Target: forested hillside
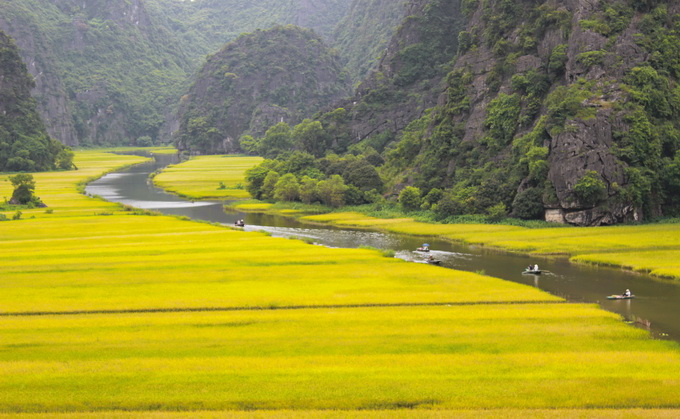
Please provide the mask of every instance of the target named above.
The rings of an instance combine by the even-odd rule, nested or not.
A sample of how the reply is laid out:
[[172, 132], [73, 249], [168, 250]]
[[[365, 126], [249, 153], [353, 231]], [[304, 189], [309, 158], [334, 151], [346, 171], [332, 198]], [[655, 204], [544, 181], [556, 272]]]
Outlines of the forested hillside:
[[239, 141], [242, 135], [262, 136], [269, 127], [279, 122], [295, 124], [335, 101], [349, 95], [349, 81], [341, 69], [338, 57], [327, 48], [321, 38], [310, 30], [292, 26], [278, 26], [269, 30], [243, 35], [209, 58], [198, 74], [189, 94], [182, 98], [179, 115], [178, 148], [183, 151], [206, 153], [231, 152], [240, 150]]
[[[542, 218], [581, 225], [609, 224], [658, 216], [678, 214], [680, 185], [680, 106], [678, 29], [680, 5], [632, 0], [593, 3], [583, 0], [558, 1], [450, 0], [423, 0], [409, 3], [409, 12], [375, 71], [360, 86], [354, 98], [341, 104], [342, 108], [319, 116], [321, 142], [330, 131], [334, 137], [334, 152], [352, 151], [350, 156], [333, 162], [306, 159], [307, 164], [327, 177], [342, 173], [344, 182], [361, 189], [361, 180], [352, 180], [345, 167], [357, 159], [378, 169], [385, 184], [385, 195], [394, 196], [410, 185], [418, 206], [431, 210], [441, 219], [460, 214], [492, 214], [495, 218], [507, 214], [526, 219]], [[265, 162], [258, 176], [263, 178], [268, 171], [286, 172], [291, 166], [285, 156], [280, 163]], [[375, 194], [353, 195], [351, 201], [374, 201]], [[298, 143], [299, 151], [308, 151]]]
[[677, 214], [680, 171], [680, 87], [678, 3], [626, 0], [594, 3], [582, 0], [540, 2], [464, 1], [464, 11], [469, 21], [467, 29], [459, 34], [459, 55], [447, 80], [446, 101], [409, 128], [396, 148], [387, 154], [386, 171], [426, 191], [441, 187], [449, 191], [444, 202], [452, 213], [480, 213], [500, 204], [514, 215], [525, 218], [541, 217], [583, 225], [609, 224], [665, 214]]
[[[525, 218], [543, 218], [583, 225], [611, 224], [680, 212], [680, 134], [679, 3], [652, 0], [568, 1], [448, 0], [381, 1], [295, 0], [248, 3], [212, 0], [129, 0], [121, 3], [98, 0], [0, 1], [0, 26], [16, 37], [22, 55], [36, 81], [34, 92], [50, 133], [67, 144], [116, 144], [157, 141], [179, 126], [180, 148], [203, 152], [237, 151], [239, 138], [246, 133], [242, 149], [274, 157], [288, 151], [307, 153], [305, 162], [330, 170], [327, 162], [316, 161], [329, 152], [338, 153], [341, 165], [350, 163], [344, 152], [364, 160], [382, 177], [379, 190], [386, 196], [395, 196], [407, 186], [415, 187], [423, 208], [436, 212], [440, 218], [466, 213], [509, 215]], [[190, 91], [191, 77], [207, 55], [242, 33], [273, 25], [292, 23], [315, 28], [338, 52], [346, 74], [358, 86], [350, 99], [338, 99], [347, 92], [335, 57], [323, 48], [321, 39], [308, 34], [305, 47], [275, 39], [246, 35], [210, 58]], [[376, 195], [356, 185], [364, 195], [354, 194], [357, 202], [371, 201]], [[340, 166], [320, 177], [346, 172]], [[175, 111], [185, 92], [178, 121]], [[319, 72], [303, 65], [319, 65]], [[285, 60], [282, 51], [294, 58]]]
[[405, 16], [407, 9], [405, 0], [353, 0], [349, 11], [336, 28], [332, 36], [332, 45], [337, 49], [350, 76], [355, 83], [362, 81], [380, 60], [389, 41]]
[[207, 55], [216, 51], [243, 32], [269, 28], [275, 24], [298, 24], [314, 28], [328, 36], [349, 8], [349, 2], [337, 0], [273, 0], [254, 2], [206, 0], [187, 1], [169, 0], [138, 0], [116, 1], [92, 0], [23, 0], [0, 2], [0, 28], [15, 38], [23, 58], [37, 83], [33, 92], [38, 102], [38, 108], [52, 136], [67, 144], [133, 144], [141, 137], [169, 141], [169, 132], [175, 128], [175, 114], [178, 101], [189, 85], [191, 77]]
[[39, 108], [54, 136], [70, 144], [113, 144], [130, 143], [142, 136], [157, 137], [168, 108], [173, 106], [191, 70], [191, 60], [170, 29], [170, 22], [163, 16], [151, 13], [147, 5], [156, 1], [133, 0], [122, 2], [113, 2], [98, 0], [55, 0], [51, 1], [23, 0], [19, 2], [0, 2], [0, 26], [15, 36], [22, 53], [37, 81], [37, 96]]
[[196, 0], [192, 1], [170, 0], [157, 0], [153, 4], [163, 8], [157, 13], [164, 13], [173, 19], [173, 29], [179, 37], [179, 42], [191, 46], [193, 56], [197, 61], [197, 65], [203, 64], [204, 57], [221, 49], [224, 44], [233, 40], [243, 33], [249, 33], [259, 29], [267, 29], [277, 25], [293, 25], [312, 29], [326, 39], [330, 37], [339, 21], [348, 13], [350, 2], [346, 0], [262, 0], [251, 2], [245, 2], [241, 0]]
[[14, 41], [0, 30], [0, 171], [43, 171], [58, 168], [70, 169], [72, 160], [72, 153], [60, 143], [50, 138], [41, 119], [36, 110], [35, 100], [30, 96], [30, 90], [33, 86], [33, 80], [21, 59]]

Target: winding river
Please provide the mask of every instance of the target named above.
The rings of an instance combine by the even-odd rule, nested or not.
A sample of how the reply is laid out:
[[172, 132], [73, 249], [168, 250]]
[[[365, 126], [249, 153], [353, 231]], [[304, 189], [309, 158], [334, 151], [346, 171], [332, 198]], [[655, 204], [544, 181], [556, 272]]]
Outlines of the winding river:
[[[482, 271], [488, 275], [536, 287], [574, 302], [598, 303], [603, 309], [621, 314], [626, 320], [651, 331], [654, 337], [680, 341], [680, 283], [659, 279], [618, 269], [571, 264], [566, 258], [537, 259], [482, 247], [451, 243], [434, 238], [415, 237], [362, 230], [307, 225], [286, 217], [223, 211], [223, 201], [190, 202], [153, 186], [149, 179], [149, 174], [177, 161], [174, 155], [157, 155], [154, 161], [109, 174], [89, 184], [86, 189], [86, 194], [99, 196], [108, 200], [144, 209], [156, 210], [169, 215], [180, 215], [195, 219], [231, 225], [238, 219], [245, 219], [245, 230], [270, 232], [274, 236], [292, 236], [312, 240], [316, 243], [332, 247], [357, 247], [362, 245], [395, 250], [397, 257], [418, 263], [426, 263], [424, 254], [412, 251], [425, 241], [430, 243], [431, 255], [442, 261], [441, 267], [478, 272]], [[606, 295], [622, 293], [627, 287], [637, 296], [634, 300], [607, 300]], [[537, 263], [547, 272], [542, 275], [522, 275], [522, 271], [530, 263]]]

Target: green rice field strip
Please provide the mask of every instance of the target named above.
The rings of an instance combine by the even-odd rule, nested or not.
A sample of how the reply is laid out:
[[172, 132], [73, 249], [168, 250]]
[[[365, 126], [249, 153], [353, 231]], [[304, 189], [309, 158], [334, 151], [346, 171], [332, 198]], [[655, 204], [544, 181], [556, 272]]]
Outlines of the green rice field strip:
[[78, 183], [108, 170], [144, 159], [89, 151], [76, 153], [79, 171], [44, 174], [37, 191], [53, 211], [29, 210], [30, 217], [0, 224], [0, 417], [271, 417], [543, 417], [671, 417], [680, 413], [680, 347], [672, 342], [652, 340], [647, 332], [625, 324], [618, 316], [586, 304], [570, 304], [537, 289], [485, 276], [386, 258], [376, 251], [361, 249], [330, 249], [305, 243], [123, 208], [75, 193]]

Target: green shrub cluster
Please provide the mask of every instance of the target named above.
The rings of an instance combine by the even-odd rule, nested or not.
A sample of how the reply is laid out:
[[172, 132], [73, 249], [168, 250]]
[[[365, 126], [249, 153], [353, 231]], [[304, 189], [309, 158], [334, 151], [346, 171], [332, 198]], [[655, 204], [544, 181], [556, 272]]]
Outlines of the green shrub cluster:
[[333, 207], [345, 205], [359, 205], [382, 199], [381, 194], [384, 188], [384, 184], [375, 167], [371, 163], [371, 157], [375, 155], [375, 151], [371, 150], [359, 155], [350, 154], [344, 157], [330, 154], [322, 158], [316, 158], [311, 154], [300, 151], [282, 154], [276, 159], [268, 159], [246, 172], [246, 188], [251, 195], [257, 199], [276, 201], [302, 202], [306, 204], [319, 203]]

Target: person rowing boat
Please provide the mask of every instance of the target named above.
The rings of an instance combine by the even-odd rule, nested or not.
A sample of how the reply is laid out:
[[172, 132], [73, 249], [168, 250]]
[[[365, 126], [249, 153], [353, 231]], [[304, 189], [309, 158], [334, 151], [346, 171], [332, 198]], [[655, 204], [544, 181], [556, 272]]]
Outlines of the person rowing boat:
[[614, 300], [627, 299], [631, 299], [635, 298], [635, 294], [634, 296], [629, 289], [626, 289], [626, 290], [623, 294], [619, 295], [611, 295], [607, 297], [607, 299]]

